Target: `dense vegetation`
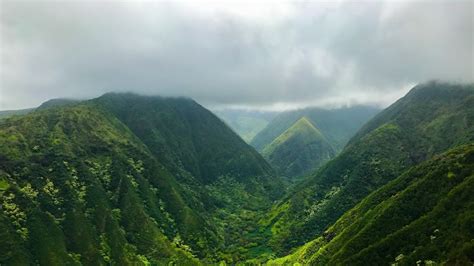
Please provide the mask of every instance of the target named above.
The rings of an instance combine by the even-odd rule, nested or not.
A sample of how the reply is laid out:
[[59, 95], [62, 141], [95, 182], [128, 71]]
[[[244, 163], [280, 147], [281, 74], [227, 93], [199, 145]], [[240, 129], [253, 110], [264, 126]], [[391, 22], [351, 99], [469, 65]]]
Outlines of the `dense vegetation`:
[[360, 203], [346, 213], [333, 225], [326, 230], [321, 236], [298, 249], [292, 255], [272, 261], [270, 265], [299, 263], [306, 265], [420, 265], [446, 264], [451, 265], [471, 265], [474, 259], [474, 144], [458, 147], [410, 169], [394, 180], [372, 193]]
[[335, 150], [329, 143], [326, 138], [306, 117], [302, 117], [289, 128], [274, 140], [273, 142], [266, 146], [262, 152], [263, 155], [279, 174], [290, 178], [302, 176], [307, 173], [313, 171], [321, 166], [330, 159], [335, 156]]
[[371, 120], [350, 142], [342, 153], [296, 187], [290, 195], [274, 206], [267, 218], [261, 221], [262, 226], [269, 228], [272, 232], [270, 243], [274, 250], [280, 254], [285, 254], [291, 250], [323, 234], [325, 230], [348, 210], [354, 206], [370, 193], [394, 179], [407, 169], [451, 147], [474, 141], [474, 86], [453, 85], [442, 83], [430, 83], [416, 86], [404, 97]]
[[[79, 264], [166, 264], [172, 261], [179, 264], [198, 263], [197, 257], [203, 261], [240, 260], [245, 258], [245, 247], [234, 243], [238, 241], [254, 245], [242, 235], [245, 230], [251, 231], [252, 222], [241, 213], [253, 218], [253, 213], [269, 205], [281, 192], [278, 179], [264, 159], [212, 114], [191, 100], [116, 94], [109, 94], [94, 100], [66, 106], [45, 108], [26, 115], [9, 118], [0, 122], [0, 188], [2, 212], [0, 216], [0, 236], [1, 264]], [[234, 234], [241, 234], [237, 240]], [[239, 223], [235, 218], [244, 219]]]
[[[254, 140], [272, 165], [213, 114], [190, 99], [153, 97], [111, 93], [89, 101], [56, 100], [28, 112], [0, 120], [0, 265], [113, 265], [197, 265], [246, 263], [334, 265], [417, 265], [438, 263], [468, 265], [474, 262], [474, 86], [432, 82], [416, 86], [404, 97], [376, 116], [355, 133], [356, 128], [374, 113], [374, 109], [357, 107], [336, 111], [308, 109], [285, 113], [275, 118]], [[309, 172], [302, 181], [288, 189], [274, 169], [286, 176]], [[332, 161], [323, 162], [337, 153], [347, 141], [347, 145]], [[356, 135], [348, 142], [350, 133]]]

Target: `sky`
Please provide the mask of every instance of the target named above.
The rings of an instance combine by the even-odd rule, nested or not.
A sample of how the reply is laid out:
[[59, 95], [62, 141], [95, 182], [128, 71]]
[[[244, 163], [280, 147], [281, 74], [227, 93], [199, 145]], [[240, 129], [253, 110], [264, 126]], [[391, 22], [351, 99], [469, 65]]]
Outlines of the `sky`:
[[37, 106], [50, 98], [93, 98], [111, 91], [124, 91], [152, 95], [189, 97], [210, 108], [241, 108], [279, 110], [310, 106], [336, 107], [358, 104], [386, 106], [405, 94], [413, 85], [435, 79], [456, 82], [473, 82], [474, 42], [474, 1], [466, 0], [432, 1], [221, 1], [53, 1], [0, 0], [0, 110], [17, 109]]

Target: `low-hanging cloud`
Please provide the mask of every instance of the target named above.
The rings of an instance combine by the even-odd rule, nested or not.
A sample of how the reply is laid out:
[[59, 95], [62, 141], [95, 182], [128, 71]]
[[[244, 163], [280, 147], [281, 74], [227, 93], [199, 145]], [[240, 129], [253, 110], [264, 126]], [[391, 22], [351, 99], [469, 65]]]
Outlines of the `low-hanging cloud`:
[[473, 52], [474, 40], [473, 1], [453, 1], [339, 2], [335, 3], [303, 1], [282, 2], [275, 7], [271, 2], [138, 2], [86, 1], [82, 2], [0, 1], [0, 60], [0, 109], [10, 109], [34, 106], [49, 98], [64, 97], [90, 98], [111, 91], [131, 91], [140, 93], [191, 97], [208, 106], [286, 107], [312, 105], [336, 105], [358, 103], [387, 104], [403, 94], [413, 84], [432, 79], [466, 82], [473, 82]]

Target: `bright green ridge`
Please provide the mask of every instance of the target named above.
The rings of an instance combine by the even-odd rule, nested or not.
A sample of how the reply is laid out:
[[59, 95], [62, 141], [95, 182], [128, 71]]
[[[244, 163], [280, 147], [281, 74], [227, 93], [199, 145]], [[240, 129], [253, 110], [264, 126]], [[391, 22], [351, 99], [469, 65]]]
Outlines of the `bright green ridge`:
[[273, 208], [261, 222], [262, 226], [270, 229], [272, 234], [269, 244], [279, 255], [287, 254], [293, 249], [323, 234], [330, 225], [369, 194], [397, 177], [409, 168], [426, 160], [452, 147], [474, 141], [474, 85], [455, 85], [444, 83], [432, 82], [417, 86], [404, 97], [368, 122], [339, 155], [295, 187], [290, 194], [277, 204]]
[[262, 151], [263, 155], [276, 170], [282, 175], [291, 178], [301, 176], [316, 169], [336, 155], [334, 150], [323, 135], [306, 117], [302, 117], [294, 124], [277, 138]]
[[[279, 136], [275, 139], [267, 146], [265, 148], [262, 152], [264, 155], [273, 153], [276, 148], [283, 143], [295, 135], [299, 134], [309, 138], [320, 139], [324, 140], [324, 136], [322, 134], [306, 117], [302, 117], [297, 121], [289, 128]], [[311, 140], [305, 141], [305, 143], [309, 143]]]
[[297, 263], [304, 265], [382, 265], [394, 264], [401, 265], [427, 265], [431, 264], [468, 265], [473, 262], [474, 237], [474, 144], [455, 148], [413, 168], [369, 195], [363, 201], [347, 212], [333, 225], [326, 230], [322, 236], [306, 244], [290, 255], [271, 261], [268, 265], [290, 265]]
[[316, 125], [321, 132], [328, 140], [332, 147], [337, 151], [341, 151], [350, 138], [360, 129], [360, 127], [380, 111], [380, 109], [367, 106], [356, 106], [352, 107], [346, 107], [334, 109], [308, 108], [282, 112], [270, 121], [268, 125], [255, 136], [250, 143], [254, 147], [259, 151], [263, 151], [266, 147], [301, 118], [306, 117], [312, 124]]

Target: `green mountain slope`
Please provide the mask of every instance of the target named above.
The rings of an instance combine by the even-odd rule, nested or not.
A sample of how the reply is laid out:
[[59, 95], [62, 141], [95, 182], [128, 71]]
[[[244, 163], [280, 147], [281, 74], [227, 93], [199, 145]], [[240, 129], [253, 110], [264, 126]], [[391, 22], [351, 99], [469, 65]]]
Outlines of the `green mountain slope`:
[[64, 98], [56, 98], [46, 101], [36, 108], [38, 110], [55, 107], [70, 105], [76, 104], [80, 102], [80, 100]]
[[144, 145], [121, 123], [111, 115], [87, 106], [78, 106], [74, 108], [39, 111], [25, 116], [7, 120], [1, 123], [1, 179], [6, 184], [2, 192], [2, 231], [5, 235], [1, 241], [2, 250], [8, 250], [2, 259], [2, 263], [32, 263], [37, 260], [40, 264], [72, 264], [79, 261], [84, 264], [98, 264], [111, 262], [121, 264], [140, 263], [146, 257], [152, 261], [165, 263], [175, 257], [180, 260], [190, 257], [179, 251], [165, 235], [165, 229], [170, 236], [177, 233], [175, 223], [168, 219], [173, 208], [180, 208], [188, 213], [180, 217], [204, 224], [204, 220], [182, 201], [177, 185], [173, 185], [172, 177], [151, 155]]
[[474, 262], [474, 144], [454, 148], [446, 153], [414, 167], [386, 185], [372, 193], [356, 206], [347, 212], [332, 226], [327, 229], [322, 236], [308, 243], [289, 256], [273, 261], [269, 265], [292, 264], [297, 262], [306, 265], [386, 265], [394, 263], [401, 265], [433, 264], [470, 265]]
[[[214, 115], [191, 100], [140, 96], [128, 94], [108, 94], [99, 98], [71, 105], [53, 107], [0, 121], [0, 188], [2, 212], [0, 216], [0, 247], [2, 264], [19, 263], [30, 264], [37, 261], [41, 264], [147, 264], [167, 264], [173, 261], [180, 265], [197, 264], [195, 256], [205, 261], [227, 259], [231, 261], [244, 255], [234, 250], [234, 242], [246, 240], [242, 233], [242, 227], [252, 223], [252, 219], [237, 223], [235, 218], [240, 212], [255, 213], [269, 205], [281, 192], [279, 181], [263, 158]], [[238, 232], [242, 235], [237, 239], [232, 236]]]
[[244, 140], [248, 143], [252, 140], [254, 136], [266, 127], [270, 120], [277, 115], [277, 112], [263, 111], [241, 110], [227, 109], [222, 110], [213, 110], [213, 112], [223, 120]]
[[261, 224], [272, 230], [271, 243], [274, 249], [282, 254], [320, 235], [345, 212], [354, 206], [371, 192], [391, 181], [407, 169], [451, 147], [474, 141], [474, 119], [474, 85], [454, 85], [442, 83], [429, 83], [417, 86], [404, 97], [381, 113], [365, 126], [339, 155], [294, 189], [292, 193], [274, 207]]
[[250, 144], [260, 152], [275, 139], [294, 124], [298, 120], [303, 117], [307, 117], [316, 126], [328, 140], [331, 145], [338, 151], [340, 151], [361, 126], [381, 110], [377, 108], [364, 106], [354, 106], [354, 107], [329, 110], [318, 108], [308, 108], [292, 111], [284, 112], [278, 115], [261, 131], [253, 138]]
[[205, 183], [211, 182], [223, 175], [230, 174], [245, 182], [250, 181], [249, 177], [253, 178], [259, 176], [265, 177], [273, 174], [271, 168], [258, 153], [253, 150], [219, 119], [212, 113], [191, 100], [182, 98], [168, 98], [140, 96], [131, 94], [107, 94], [92, 101], [111, 112], [126, 125], [147, 145], [157, 158], [176, 168], [183, 168], [199, 180]]
[[277, 171], [280, 174], [287, 177], [296, 177], [307, 173], [321, 166], [335, 155], [334, 150], [319, 130], [304, 116], [278, 137], [263, 150], [262, 154]]

